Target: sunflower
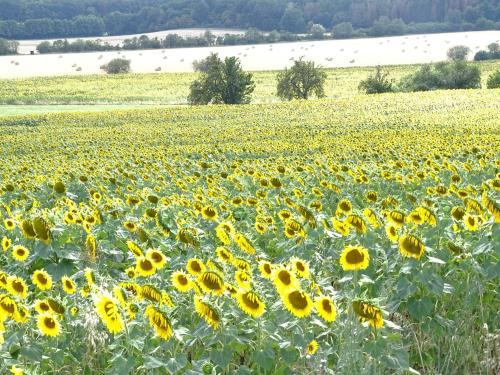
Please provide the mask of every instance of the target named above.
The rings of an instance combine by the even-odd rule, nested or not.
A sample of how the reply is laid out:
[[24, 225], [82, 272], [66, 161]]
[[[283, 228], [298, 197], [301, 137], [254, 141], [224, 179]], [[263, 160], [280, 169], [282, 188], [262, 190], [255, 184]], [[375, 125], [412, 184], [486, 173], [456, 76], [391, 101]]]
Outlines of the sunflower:
[[95, 278], [94, 271], [90, 268], [85, 268], [84, 273], [85, 278], [89, 286], [91, 286], [95, 285]]
[[9, 218], [8, 218], [4, 220], [4, 225], [6, 229], [10, 231], [15, 229], [15, 223], [13, 219]]
[[397, 242], [399, 237], [398, 228], [393, 224], [392, 223], [388, 223], [385, 228], [385, 230], [387, 237], [390, 241], [395, 243]]
[[387, 218], [389, 221], [397, 227], [400, 228], [402, 227], [406, 219], [406, 218], [405, 214], [399, 211], [394, 210], [389, 212]]
[[455, 220], [460, 221], [462, 220], [466, 213], [466, 211], [464, 207], [460, 206], [454, 206], [451, 211], [451, 215]]
[[243, 270], [236, 270], [234, 276], [236, 281], [239, 287], [243, 289], [247, 289], [250, 288], [252, 280], [251, 274]]
[[132, 241], [127, 241], [127, 247], [132, 254], [133, 254], [136, 259], [140, 257], [143, 257], [144, 255], [142, 251], [139, 246]]
[[296, 257], [291, 257], [290, 262], [292, 269], [296, 274], [298, 277], [308, 279], [310, 275], [308, 263], [305, 261]]
[[61, 279], [62, 286], [65, 293], [69, 295], [74, 294], [76, 291], [76, 286], [73, 280], [71, 280], [68, 276], [64, 275]]
[[97, 243], [96, 239], [93, 235], [89, 234], [86, 239], [85, 244], [88, 256], [93, 261], [95, 261], [97, 256]]
[[245, 259], [237, 257], [233, 257], [231, 264], [235, 267], [241, 270], [248, 272], [250, 272], [251, 268], [251, 267], [250, 263], [245, 260]]
[[237, 294], [236, 298], [238, 302], [240, 309], [246, 314], [255, 318], [260, 316], [264, 313], [265, 309], [265, 305], [260, 298], [254, 291], [250, 291], [240, 290]]
[[405, 219], [407, 223], [413, 223], [417, 225], [420, 225], [424, 223], [424, 218], [420, 211], [417, 209], [409, 213], [409, 214]]
[[363, 270], [367, 268], [369, 264], [370, 257], [367, 249], [363, 247], [358, 245], [359, 246], [349, 246], [345, 247], [341, 254], [340, 258], [340, 262], [341, 266], [344, 271], [351, 270]]
[[203, 208], [201, 212], [204, 219], [215, 221], [216, 219], [217, 221], [218, 215], [217, 210], [213, 207], [209, 205], [208, 205], [204, 207]]
[[224, 263], [231, 263], [231, 261], [233, 257], [232, 253], [227, 249], [224, 247], [220, 246], [216, 248], [215, 252], [220, 261]]
[[379, 219], [377, 216], [376, 212], [370, 208], [366, 208], [364, 209], [363, 210], [363, 214], [368, 221], [372, 228], [378, 228], [380, 225]]
[[23, 375], [24, 373], [23, 369], [22, 368], [18, 368], [17, 365], [12, 365], [11, 370], [10, 368], [11, 375]]
[[332, 220], [333, 229], [338, 233], [345, 237], [349, 235], [350, 231], [348, 223], [337, 219], [335, 218], [330, 219]]
[[136, 231], [137, 230], [137, 226], [134, 222], [130, 221], [125, 221], [123, 224], [124, 228], [128, 230], [128, 231], [132, 233]]
[[463, 218], [463, 221], [467, 230], [472, 231], [477, 231], [478, 229], [479, 224], [477, 216], [472, 215], [468, 213], [466, 213]]
[[35, 303], [34, 307], [37, 312], [41, 314], [45, 313], [52, 312], [52, 311], [49, 304], [47, 300], [43, 299], [45, 300], [37, 300]]
[[12, 252], [12, 257], [18, 261], [24, 261], [28, 258], [29, 254], [29, 250], [25, 247], [20, 245], [15, 245]]
[[273, 270], [272, 276], [272, 280], [279, 293], [281, 294], [287, 291], [288, 289], [293, 288], [299, 283], [296, 278], [285, 266], [281, 265]]
[[127, 267], [124, 272], [129, 278], [134, 279], [137, 275], [137, 273], [135, 267]]
[[1, 271], [0, 272], [0, 288], [7, 289], [8, 284], [7, 280], [8, 276], [5, 272]]
[[9, 276], [7, 280], [8, 284], [7, 288], [10, 293], [15, 296], [17, 296], [24, 299], [28, 296], [28, 288], [26, 282], [21, 278], [17, 276]]
[[317, 314], [324, 320], [328, 322], [333, 322], [336, 318], [336, 308], [334, 303], [332, 299], [326, 296], [322, 295], [315, 299], [314, 303]]
[[16, 303], [13, 299], [8, 296], [4, 294], [5, 295], [0, 295], [0, 322], [2, 322], [8, 317], [13, 317], [17, 312], [18, 308]]
[[55, 337], [60, 334], [60, 326], [59, 322], [54, 314], [48, 313], [42, 313], [37, 318], [37, 326], [39, 330], [43, 336], [48, 336]]
[[176, 271], [172, 274], [171, 279], [172, 283], [177, 290], [184, 293], [187, 292], [192, 289], [192, 283], [190, 279], [188, 274], [183, 271]]
[[160, 251], [156, 249], [148, 249], [146, 253], [146, 258], [147, 258], [153, 262], [153, 263], [157, 269], [161, 269], [165, 266], [166, 262], [166, 258], [164, 254]]
[[262, 277], [267, 279], [271, 279], [272, 275], [273, 267], [271, 263], [270, 262], [261, 260], [258, 264], [258, 267]]
[[217, 295], [221, 295], [224, 291], [224, 282], [222, 277], [218, 273], [211, 271], [204, 271], [198, 278], [198, 283], [205, 293], [212, 293]]
[[206, 269], [206, 267], [202, 260], [198, 258], [189, 258], [186, 265], [186, 269], [192, 276], [197, 276], [203, 273]]
[[95, 296], [94, 303], [97, 313], [110, 332], [115, 334], [121, 332], [124, 328], [124, 324], [120, 314], [118, 308], [117, 302], [113, 299], [109, 297], [102, 295]]
[[200, 296], [195, 296], [194, 299], [195, 310], [201, 318], [202, 317], [213, 329], [217, 329], [220, 325], [221, 318], [219, 312], [213, 307], [209, 304], [203, 301]]
[[345, 221], [350, 226], [354, 228], [358, 234], [362, 234], [366, 233], [367, 228], [365, 222], [361, 216], [356, 215], [350, 214], [352, 215], [348, 215]]
[[173, 336], [173, 332], [172, 327], [169, 319], [163, 312], [151, 305], [148, 305], [145, 310], [145, 316], [148, 318], [150, 326], [153, 328], [158, 336], [163, 339], [166, 340]]
[[37, 270], [33, 273], [32, 278], [33, 283], [41, 290], [47, 290], [51, 288], [52, 286], [52, 279], [50, 275], [44, 270], [43, 269], [41, 270]]
[[310, 297], [304, 292], [299, 289], [292, 288], [282, 294], [282, 299], [285, 306], [294, 316], [300, 318], [308, 316], [311, 312], [313, 305]]
[[6, 237], [3, 237], [1, 243], [3, 251], [6, 252], [10, 247], [12, 243], [10, 239]]
[[401, 236], [399, 240], [399, 249], [401, 254], [405, 257], [412, 257], [419, 260], [425, 251], [425, 247], [421, 240], [414, 236], [410, 234], [406, 234]]
[[349, 214], [352, 210], [353, 207], [351, 202], [347, 199], [341, 199], [337, 205], [336, 214], [336, 216], [341, 216]]
[[383, 319], [381, 311], [378, 307], [374, 305], [364, 301], [357, 300], [352, 302], [352, 306], [354, 311], [359, 317], [362, 323], [368, 322], [369, 325], [377, 329], [383, 327]]
[[154, 263], [149, 259], [143, 256], [138, 258], [137, 258], [135, 267], [137, 274], [141, 276], [146, 277], [150, 276], [156, 273], [156, 267]]
[[34, 231], [36, 235], [36, 238], [46, 244], [50, 243], [51, 235], [48, 223], [41, 217], [36, 217], [32, 222]]
[[256, 250], [255, 249], [250, 242], [243, 234], [239, 233], [238, 233], [234, 235], [234, 240], [237, 246], [243, 251], [251, 255], [255, 254]]
[[36, 234], [34, 230], [32, 222], [29, 220], [23, 220], [21, 224], [21, 228], [24, 236], [28, 239], [32, 239], [35, 238]]
[[314, 355], [318, 349], [318, 344], [316, 340], [312, 340], [308, 345], [306, 349], [306, 353], [309, 355]]
[[256, 222], [254, 226], [256, 230], [259, 234], [264, 234], [266, 232], [267, 228], [268, 227], [264, 224], [260, 222]]

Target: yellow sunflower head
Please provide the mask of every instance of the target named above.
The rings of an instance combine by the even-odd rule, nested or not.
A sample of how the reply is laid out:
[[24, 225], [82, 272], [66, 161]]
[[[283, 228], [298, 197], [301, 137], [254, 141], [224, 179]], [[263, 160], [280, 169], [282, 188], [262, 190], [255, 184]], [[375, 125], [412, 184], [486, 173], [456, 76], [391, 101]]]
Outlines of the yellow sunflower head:
[[42, 313], [37, 318], [37, 326], [39, 330], [43, 336], [48, 336], [55, 337], [60, 334], [60, 324], [55, 314], [49, 313]]
[[33, 273], [32, 278], [33, 283], [37, 286], [37, 288], [43, 291], [43, 290], [47, 290], [51, 288], [52, 286], [52, 279], [50, 275], [44, 270], [43, 269], [41, 270], [37, 270]]
[[340, 262], [341, 266], [344, 271], [351, 270], [355, 271], [358, 270], [363, 270], [367, 268], [369, 264], [370, 257], [367, 249], [361, 246], [357, 245], [355, 246], [349, 246], [345, 247], [341, 254], [340, 258]]

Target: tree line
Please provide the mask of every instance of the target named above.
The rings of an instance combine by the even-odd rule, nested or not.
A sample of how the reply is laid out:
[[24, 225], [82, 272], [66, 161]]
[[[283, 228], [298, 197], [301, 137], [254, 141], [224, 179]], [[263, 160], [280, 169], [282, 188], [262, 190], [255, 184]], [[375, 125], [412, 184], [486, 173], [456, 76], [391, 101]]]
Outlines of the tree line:
[[72, 37], [134, 34], [169, 29], [193, 27], [206, 27], [255, 28], [265, 31], [279, 30], [294, 33], [306, 33], [312, 24], [320, 25], [327, 30], [335, 29], [346, 36], [374, 36], [452, 31], [494, 29], [500, 29], [500, 3], [496, 0], [63, 0], [0, 0], [0, 36], [7, 39]]
[[226, 34], [222, 36], [216, 36], [208, 30], [202, 36], [186, 37], [176, 34], [170, 34], [163, 38], [153, 37], [151, 38], [146, 35], [125, 39], [122, 45], [113, 45], [98, 39], [94, 40], [88, 40], [78, 39], [74, 41], [63, 40], [49, 41], [44, 41], [38, 44], [36, 48], [40, 54], [49, 53], [78, 52], [122, 50], [161, 49], [195, 47], [222, 46], [287, 42], [323, 39], [327, 37], [324, 30], [309, 33], [300, 35], [287, 32], [280, 32], [274, 31], [270, 33], [261, 32], [256, 29], [249, 29], [243, 34]]

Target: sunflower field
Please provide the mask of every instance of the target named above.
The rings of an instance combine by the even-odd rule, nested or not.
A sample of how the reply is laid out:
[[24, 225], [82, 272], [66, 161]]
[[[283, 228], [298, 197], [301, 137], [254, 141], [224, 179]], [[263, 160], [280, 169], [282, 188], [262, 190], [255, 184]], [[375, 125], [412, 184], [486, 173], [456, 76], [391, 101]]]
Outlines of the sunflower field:
[[473, 90], [372, 96], [230, 107], [222, 106], [123, 110], [0, 117], [0, 216], [0, 309], [1, 373], [34, 374], [494, 374], [499, 372], [500, 333], [498, 296], [500, 236], [500, 90]]

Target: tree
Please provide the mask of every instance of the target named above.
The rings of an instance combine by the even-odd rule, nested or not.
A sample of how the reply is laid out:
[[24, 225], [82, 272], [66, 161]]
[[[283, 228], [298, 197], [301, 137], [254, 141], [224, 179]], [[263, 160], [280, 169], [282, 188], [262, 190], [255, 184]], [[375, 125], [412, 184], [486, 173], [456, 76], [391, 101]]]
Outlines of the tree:
[[17, 51], [19, 43], [15, 41], [11, 41], [4, 39], [0, 38], [0, 55], [4, 55], [17, 54]]
[[103, 65], [99, 68], [106, 71], [106, 73], [111, 74], [128, 73], [130, 70], [130, 60], [125, 59], [121, 58], [117, 58], [112, 60], [107, 64]]
[[252, 79], [252, 74], [244, 72], [241, 66], [239, 59], [235, 57], [226, 57], [223, 62], [217, 55], [212, 53], [205, 59], [194, 63], [193, 66], [196, 71], [200, 73], [199, 79], [193, 81], [190, 87], [190, 93], [187, 100], [191, 104], [207, 104], [211, 103], [216, 104], [242, 104], [249, 103], [254, 89], [255, 85]]
[[340, 39], [347, 38], [351, 38], [353, 34], [354, 31], [351, 23], [349, 22], [342, 22], [333, 27], [332, 31], [334, 39], [335, 38]]
[[323, 39], [324, 35], [326, 31], [324, 27], [320, 24], [312, 24], [309, 30], [310, 33], [314, 39]]
[[458, 46], [451, 47], [447, 52], [447, 58], [453, 61], [463, 61], [467, 60], [467, 57], [471, 51], [469, 47], [461, 45], [456, 45]]
[[500, 70], [496, 70], [495, 72], [490, 75], [487, 81], [487, 88], [489, 89], [500, 88]]
[[282, 100], [303, 99], [308, 99], [311, 94], [315, 94], [319, 98], [324, 97], [324, 86], [327, 76], [326, 72], [319, 66], [316, 66], [313, 61], [304, 61], [302, 57], [300, 59], [295, 61], [293, 66], [290, 69], [286, 68], [277, 74], [277, 94]]
[[296, 7], [291, 3], [285, 10], [282, 17], [280, 21], [280, 25], [283, 30], [298, 33], [304, 32], [306, 28], [306, 23], [302, 11]]
[[364, 80], [359, 83], [358, 89], [366, 92], [366, 94], [374, 94], [379, 93], [394, 92], [393, 86], [393, 82], [387, 78], [389, 74], [388, 72], [383, 72], [381, 67], [377, 66], [374, 74], [369, 76]]

